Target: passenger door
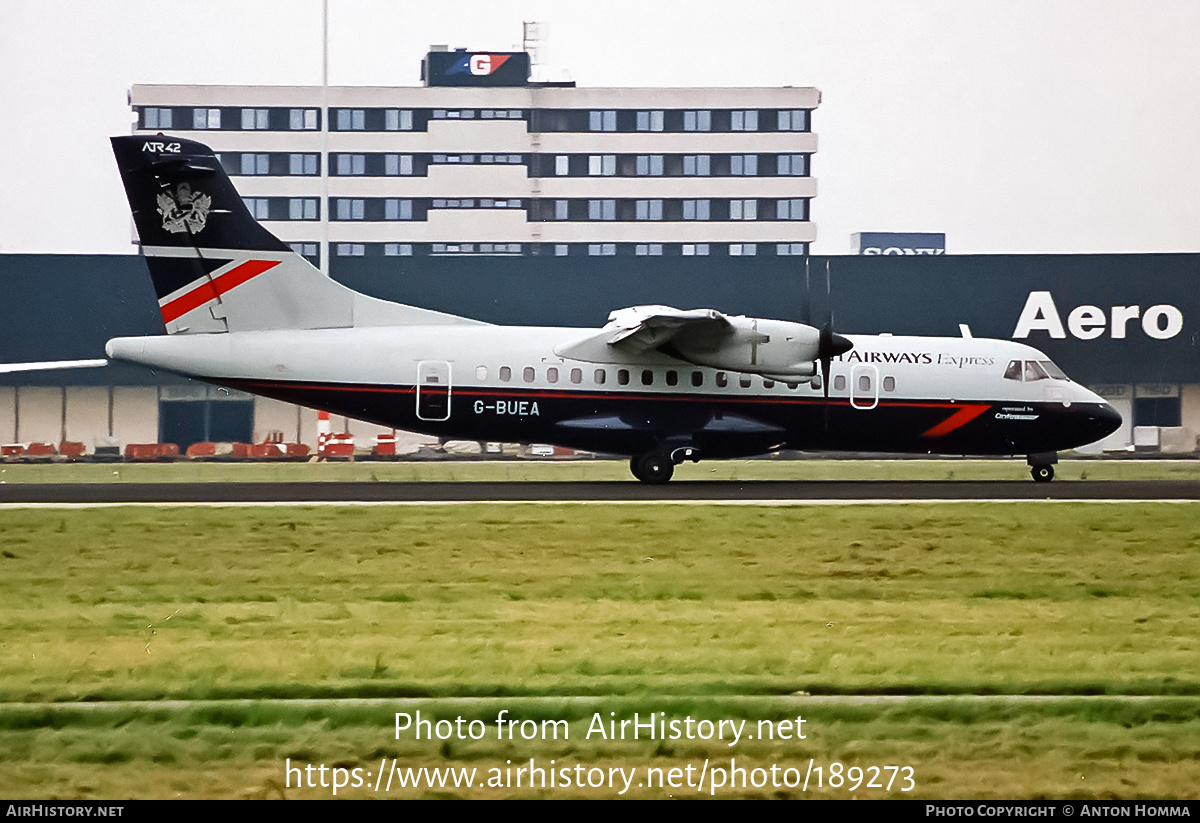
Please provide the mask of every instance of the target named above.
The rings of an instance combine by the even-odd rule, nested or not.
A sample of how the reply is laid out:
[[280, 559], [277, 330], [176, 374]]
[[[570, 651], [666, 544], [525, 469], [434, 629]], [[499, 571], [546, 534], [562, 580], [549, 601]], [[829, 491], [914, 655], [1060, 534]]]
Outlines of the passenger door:
[[451, 383], [451, 365], [445, 361], [421, 361], [418, 365], [416, 395], [416, 415], [418, 419], [429, 421], [444, 421], [450, 418], [452, 388]]

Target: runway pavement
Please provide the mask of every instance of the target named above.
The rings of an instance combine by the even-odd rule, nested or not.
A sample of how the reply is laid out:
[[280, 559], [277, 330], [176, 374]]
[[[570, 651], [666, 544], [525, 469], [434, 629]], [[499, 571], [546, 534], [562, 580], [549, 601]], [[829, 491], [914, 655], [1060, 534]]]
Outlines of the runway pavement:
[[1006, 481], [679, 481], [657, 486], [628, 482], [353, 482], [223, 483], [158, 483], [0, 484], [0, 504], [67, 503], [297, 503], [555, 501], [731, 502], [953, 500], [1200, 500], [1200, 481], [1184, 480], [1118, 481], [1059, 481], [1054, 482]]

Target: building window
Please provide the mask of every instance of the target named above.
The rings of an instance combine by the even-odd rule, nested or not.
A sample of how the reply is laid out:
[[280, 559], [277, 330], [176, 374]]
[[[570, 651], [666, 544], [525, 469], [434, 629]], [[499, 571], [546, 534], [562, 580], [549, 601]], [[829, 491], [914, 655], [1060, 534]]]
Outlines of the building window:
[[637, 244], [635, 247], [635, 255], [640, 256], [662, 256], [663, 252], [663, 248], [662, 244], [654, 243], [652, 244]]
[[219, 108], [197, 108], [193, 110], [193, 129], [202, 130], [212, 130], [221, 128], [221, 112]]
[[743, 200], [739, 199], [730, 200], [730, 220], [753, 220], [757, 219], [757, 200], [751, 199]]
[[609, 132], [616, 131], [616, 110], [594, 110], [589, 113], [589, 132], [605, 131]]
[[805, 110], [780, 110], [778, 113], [778, 122], [777, 129], [780, 131], [809, 131], [809, 111]]
[[806, 244], [802, 243], [781, 243], [776, 245], [776, 256], [802, 256], [807, 253]]
[[388, 243], [384, 245], [384, 256], [412, 256], [413, 253], [412, 244], [404, 243]]
[[777, 161], [777, 174], [780, 176], [807, 176], [807, 156], [800, 154], [794, 154], [792, 155], [779, 155]]
[[663, 155], [638, 155], [635, 163], [636, 173], [639, 176], [661, 176], [663, 173]]
[[338, 131], [361, 130], [365, 130], [365, 110], [361, 109], [338, 109], [336, 112], [336, 127]]
[[731, 112], [731, 131], [758, 131], [758, 114], [757, 110], [735, 110]]
[[339, 175], [361, 175], [365, 174], [365, 155], [361, 154], [336, 154], [336, 173]]
[[316, 175], [319, 173], [318, 166], [318, 154], [300, 154], [294, 153], [289, 155], [289, 175]]
[[405, 176], [413, 174], [413, 155], [386, 154], [385, 157], [385, 175], [392, 176]]
[[568, 200], [556, 200], [554, 203], [554, 220], [568, 220]]
[[289, 244], [290, 248], [296, 253], [306, 258], [311, 262], [316, 263], [317, 261], [319, 249], [317, 243], [293, 243]]
[[699, 200], [684, 200], [682, 204], [684, 220], [710, 220], [710, 200], [704, 199]]
[[266, 198], [242, 198], [251, 216], [257, 220], [264, 220], [269, 218], [269, 200]]
[[413, 216], [413, 205], [412, 200], [404, 199], [389, 198], [385, 200], [385, 220], [411, 220]]
[[798, 198], [796, 199], [782, 199], [777, 201], [776, 218], [780, 220], [807, 220], [807, 200]]
[[361, 220], [365, 219], [365, 199], [340, 198], [336, 200], [336, 212], [338, 220]]
[[557, 257], [568, 256], [569, 252], [569, 246], [566, 244], [555, 244], [554, 249], [554, 255]]
[[413, 129], [413, 114], [411, 110], [385, 109], [384, 126], [386, 131], [409, 131]]
[[616, 174], [616, 155], [608, 154], [610, 155], [593, 155], [589, 156], [589, 176], [612, 176]]
[[616, 252], [616, 245], [613, 243], [606, 243], [602, 244], [588, 244], [588, 252], [589, 256], [615, 256]]
[[142, 114], [143, 124], [143, 128], [150, 129], [169, 129], [173, 128], [173, 116], [172, 109], [166, 108], [149, 107], [143, 109]]
[[757, 176], [758, 156], [751, 154], [749, 155], [732, 155], [730, 158], [730, 174], [736, 176]]
[[685, 155], [683, 158], [683, 174], [686, 176], [710, 176], [710, 155]]
[[690, 110], [684, 112], [684, 131], [711, 131], [711, 111], [707, 110]]
[[709, 256], [709, 244], [683, 244], [681, 248], [681, 256]]
[[247, 176], [267, 175], [270, 173], [269, 164], [269, 154], [258, 154], [242, 153], [240, 161], [240, 171], [242, 175]]
[[289, 198], [289, 220], [314, 220], [318, 219], [318, 202], [316, 198]]
[[289, 109], [289, 130], [316, 130], [318, 127], [318, 111], [315, 109]]
[[660, 199], [653, 199], [649, 200], [636, 200], [635, 217], [639, 221], [652, 220], [662, 220], [663, 208], [663, 201]]
[[569, 174], [569, 157], [565, 155], [559, 155], [555, 157], [555, 176], [565, 176]]
[[729, 256], [753, 256], [757, 254], [757, 244], [729, 244]]
[[241, 111], [241, 128], [244, 130], [267, 130], [269, 127], [267, 109], [254, 109], [248, 108]]
[[651, 111], [638, 111], [636, 117], [636, 127], [637, 131], [646, 131], [659, 132], [663, 131], [664, 117], [664, 112], [661, 110], [653, 110]]
[[337, 256], [341, 257], [354, 256], [365, 256], [365, 244], [353, 244], [341, 243], [336, 245], [335, 251]]
[[611, 199], [604, 200], [588, 200], [588, 206], [589, 210], [588, 217], [589, 220], [616, 220], [616, 201]]

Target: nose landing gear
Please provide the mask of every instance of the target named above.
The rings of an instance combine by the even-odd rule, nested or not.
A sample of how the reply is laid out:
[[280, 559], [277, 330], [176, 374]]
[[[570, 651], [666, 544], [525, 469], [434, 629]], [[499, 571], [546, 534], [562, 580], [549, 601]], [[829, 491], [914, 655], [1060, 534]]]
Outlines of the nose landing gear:
[[1031, 476], [1035, 482], [1050, 482], [1054, 477], [1054, 466], [1058, 461], [1058, 457], [1056, 452], [1048, 453], [1032, 454], [1027, 457], [1027, 462], [1031, 469]]

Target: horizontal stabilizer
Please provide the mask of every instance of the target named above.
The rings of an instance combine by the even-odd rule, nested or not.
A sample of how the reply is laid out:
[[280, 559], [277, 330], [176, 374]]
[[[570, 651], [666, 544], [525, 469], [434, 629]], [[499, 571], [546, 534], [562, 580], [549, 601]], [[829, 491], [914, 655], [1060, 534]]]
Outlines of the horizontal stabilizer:
[[106, 366], [110, 362], [106, 359], [87, 359], [81, 360], [47, 361], [0, 364], [0, 374], [61, 369], [93, 368]]

